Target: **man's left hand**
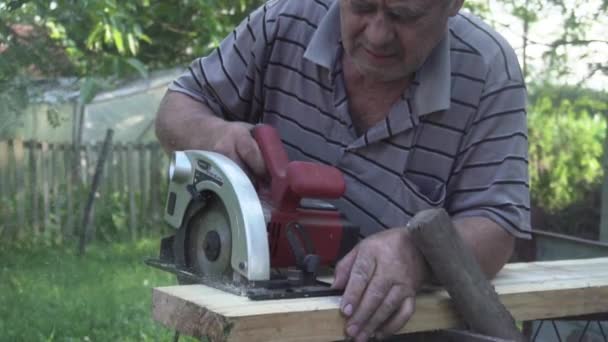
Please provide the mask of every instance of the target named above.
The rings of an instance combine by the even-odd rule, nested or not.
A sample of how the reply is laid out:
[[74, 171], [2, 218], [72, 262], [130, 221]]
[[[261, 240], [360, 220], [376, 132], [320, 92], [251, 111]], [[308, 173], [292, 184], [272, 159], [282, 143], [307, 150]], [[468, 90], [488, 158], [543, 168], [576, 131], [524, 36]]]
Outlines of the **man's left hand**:
[[420, 253], [412, 243], [409, 233], [405, 229], [395, 228], [370, 236], [361, 242], [337, 264], [335, 272], [335, 279], [332, 287], [340, 289], [345, 288], [341, 303], [341, 311], [347, 317], [346, 330], [347, 335], [355, 338], [355, 341], [366, 341], [373, 336], [381, 338], [393, 334], [402, 328], [414, 313], [415, 305], [415, 295], [428, 271]]

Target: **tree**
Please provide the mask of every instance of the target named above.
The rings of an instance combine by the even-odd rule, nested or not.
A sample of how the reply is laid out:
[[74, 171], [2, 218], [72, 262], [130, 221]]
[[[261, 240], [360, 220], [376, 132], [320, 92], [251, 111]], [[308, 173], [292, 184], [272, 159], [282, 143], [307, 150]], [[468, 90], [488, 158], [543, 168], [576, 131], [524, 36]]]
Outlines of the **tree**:
[[[608, 63], [603, 52], [608, 46], [605, 29], [608, 24], [608, 0], [508, 0], [496, 1], [472, 0], [470, 5], [476, 13], [490, 22], [502, 32], [516, 37], [513, 42], [520, 50], [520, 60], [527, 80], [536, 82], [565, 83], [583, 85], [597, 74], [608, 78]], [[534, 50], [543, 50], [542, 56], [538, 59], [530, 53]], [[547, 18], [551, 18], [551, 24], [546, 23]], [[505, 11], [512, 16], [505, 15]]]
[[[70, 0], [38, 0], [0, 1], [0, 36], [8, 53], [1, 56], [8, 61], [0, 71], [0, 80], [7, 80], [19, 73], [24, 73], [33, 63], [44, 76], [91, 76], [124, 75], [134, 71], [143, 73], [146, 69], [180, 65], [207, 51], [252, 9], [260, 4], [261, 0], [169, 0], [163, 1], [135, 0], [131, 1], [105, 0], [76, 1]], [[33, 32], [25, 37], [18, 32], [17, 27], [26, 27]], [[47, 57], [49, 51], [62, 56], [61, 63]]]
[[[85, 1], [63, 0], [0, 0], [0, 101], [0, 122], [13, 122], [32, 96], [27, 90], [34, 80], [43, 78], [64, 77], [76, 77], [81, 79], [81, 105], [93, 97], [96, 91], [105, 87], [115, 86], [117, 82], [133, 75], [146, 76], [149, 68], [164, 68], [186, 64], [194, 58], [207, 52], [239, 22], [249, 12], [260, 4], [262, 0], [165, 0], [161, 1], [139, 0], [128, 1], [112, 0], [89, 0]], [[0, 126], [0, 135], [4, 132]]]
[[532, 187], [532, 201], [546, 209], [555, 212], [564, 208], [570, 204], [581, 200], [589, 193], [597, 190], [602, 180], [603, 171], [602, 166], [603, 144], [606, 128], [605, 114], [608, 109], [608, 94], [578, 87], [554, 86], [545, 84], [532, 90], [531, 103], [528, 110], [530, 153], [530, 172]]

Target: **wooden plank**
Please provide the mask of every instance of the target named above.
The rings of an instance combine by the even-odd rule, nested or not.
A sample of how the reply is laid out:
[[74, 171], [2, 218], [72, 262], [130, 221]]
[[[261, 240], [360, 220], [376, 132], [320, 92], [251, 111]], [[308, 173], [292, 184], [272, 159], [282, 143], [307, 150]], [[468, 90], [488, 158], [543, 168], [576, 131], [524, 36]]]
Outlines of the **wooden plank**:
[[[208, 335], [212, 341], [328, 341], [344, 339], [343, 329], [344, 321], [339, 311], [339, 297], [308, 298], [284, 300], [254, 301], [202, 285], [184, 285], [158, 288], [153, 289], [153, 315], [154, 319], [184, 334], [200, 338]], [[492, 282], [501, 301], [517, 321], [570, 316], [603, 312], [608, 312], [608, 258], [589, 259], [513, 264], [507, 265]], [[399, 333], [407, 333], [459, 327], [461, 324], [446, 291], [439, 289], [431, 289], [417, 296], [416, 311], [409, 323]]]
[[0, 199], [4, 198], [9, 197], [10, 191], [9, 186], [10, 188], [10, 172], [9, 143], [6, 141], [0, 141]]
[[[59, 164], [59, 160], [60, 144], [50, 144], [49, 147], [49, 198], [51, 206], [50, 210], [51, 220], [55, 229], [61, 228], [61, 218], [59, 217], [62, 198], [59, 194], [59, 186], [61, 171]], [[56, 242], [62, 239], [61, 231], [54, 230], [53, 234]]]
[[29, 183], [29, 195], [31, 212], [30, 214], [31, 226], [33, 230], [33, 237], [38, 237], [40, 230], [39, 221], [39, 194], [38, 187], [39, 189], [38, 164], [38, 159], [37, 143], [29, 141], [25, 143], [29, 151], [29, 158], [28, 162], [30, 182]]
[[[84, 189], [79, 195], [79, 203], [81, 207], [80, 214], [76, 222], [83, 222], [86, 214], [86, 200], [92, 186], [95, 170], [95, 166], [99, 156], [99, 152], [98, 145], [93, 142], [85, 144], [86, 175], [86, 181]], [[91, 212], [90, 231], [93, 232], [89, 235], [90, 241], [94, 240], [95, 236], [97, 220], [96, 219], [96, 213], [98, 210], [98, 203], [93, 201], [93, 205], [90, 210]], [[76, 234], [80, 236], [81, 231], [85, 227], [79, 226]]]
[[84, 212], [82, 228], [79, 244], [78, 253], [79, 256], [84, 256], [86, 245], [92, 232], [92, 218], [93, 212], [92, 212], [97, 192], [101, 181], [103, 177], [104, 164], [108, 154], [108, 151], [111, 149], [112, 139], [114, 132], [112, 129], [107, 129], [105, 138], [102, 149], [97, 158], [97, 163], [90, 188]]
[[126, 187], [128, 171], [126, 163], [126, 159], [128, 158], [126, 150], [126, 146], [121, 143], [117, 147], [117, 149], [120, 149], [118, 153], [119, 153], [119, 167], [118, 174], [119, 178], [118, 183], [119, 192], [122, 194], [126, 194]]
[[50, 237], [51, 232], [50, 229], [50, 175], [49, 171], [50, 167], [49, 162], [50, 162], [49, 153], [49, 145], [46, 141], [41, 143], [40, 164], [40, 181], [42, 188], [42, 202], [43, 206], [42, 215], [43, 215], [42, 222], [42, 229], [46, 242]]
[[135, 183], [136, 175], [136, 170], [137, 164], [134, 159], [134, 150], [132, 144], [128, 144], [126, 153], [127, 177], [127, 191], [129, 203], [129, 226], [130, 234], [132, 241], [136, 241], [137, 237], [137, 206], [135, 198], [135, 192], [138, 187]]
[[112, 145], [109, 151], [108, 150], [108, 155], [106, 163], [104, 165], [104, 173], [105, 175], [103, 181], [104, 186], [103, 187], [103, 195], [106, 199], [106, 203], [110, 199], [114, 191], [113, 183], [114, 171], [114, 149]]
[[95, 158], [94, 154], [95, 152], [92, 144], [88, 144], [83, 146], [84, 152], [84, 162], [85, 166], [83, 170], [83, 177], [84, 175], [83, 181], [85, 188], [89, 187], [91, 183], [93, 171], [93, 167]]
[[149, 185], [150, 193], [150, 203], [148, 212], [151, 217], [153, 227], [158, 227], [161, 234], [163, 231], [163, 224], [161, 219], [163, 211], [161, 204], [161, 191], [160, 186], [162, 183], [161, 167], [163, 166], [162, 153], [159, 145], [153, 145], [151, 148], [149, 168], [150, 172], [150, 181]]
[[147, 235], [148, 225], [147, 198], [148, 198], [146, 175], [147, 167], [146, 159], [147, 155], [147, 147], [141, 144], [137, 144], [135, 149], [137, 155], [138, 165], [137, 170], [138, 168], [137, 176], [139, 187], [139, 195], [140, 193], [139, 202], [139, 225], [141, 236]]
[[66, 176], [69, 175], [70, 177], [66, 179], [66, 211], [65, 226], [62, 227], [64, 240], [68, 240], [74, 233], [75, 226], [74, 207], [74, 181], [78, 179], [75, 175], [74, 165], [77, 160], [73, 145], [71, 145], [63, 151], [63, 160], [66, 172]]
[[10, 188], [11, 184], [10, 179], [11, 175], [10, 168], [9, 141], [0, 141], [0, 239], [2, 239], [8, 232], [13, 230], [12, 227], [14, 224], [13, 213], [9, 204], [11, 191]]
[[24, 227], [26, 226], [25, 201], [26, 196], [25, 175], [24, 163], [25, 157], [25, 153], [22, 139], [15, 139], [13, 142], [13, 155], [15, 163], [14, 168], [15, 189], [16, 197], [16, 203], [15, 203], [17, 215], [17, 225], [13, 237], [19, 240], [24, 236]]
[[121, 173], [120, 156], [120, 151], [119, 147], [115, 144], [113, 144], [112, 155], [112, 165], [111, 170], [112, 168], [111, 175], [112, 173], [111, 180], [111, 192], [114, 193], [114, 192], [123, 193], [119, 185], [120, 184], [119, 179]]
[[65, 207], [65, 193], [62, 188], [62, 181], [66, 179], [68, 172], [65, 168], [62, 160], [64, 147], [60, 144], [55, 144], [53, 149], [51, 151], [51, 168], [52, 172], [51, 181], [51, 201], [52, 217], [54, 221], [54, 227], [56, 227], [55, 238], [58, 243], [62, 243], [63, 241], [64, 234], [62, 222], [62, 208]]

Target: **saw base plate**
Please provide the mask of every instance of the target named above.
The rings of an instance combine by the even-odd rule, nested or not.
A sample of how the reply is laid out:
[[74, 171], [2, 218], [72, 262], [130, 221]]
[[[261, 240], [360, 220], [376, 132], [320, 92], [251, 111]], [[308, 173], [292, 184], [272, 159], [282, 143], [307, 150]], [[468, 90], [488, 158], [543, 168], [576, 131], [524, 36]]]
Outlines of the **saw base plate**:
[[201, 284], [241, 296], [245, 296], [253, 300], [262, 300], [285, 299], [336, 296], [341, 296], [344, 290], [332, 289], [328, 283], [318, 280], [312, 285], [295, 286], [284, 278], [277, 278], [266, 281], [252, 282], [246, 281], [239, 283], [232, 282], [225, 279], [216, 279], [207, 277], [203, 277], [189, 271], [178, 268], [175, 264], [156, 259], [148, 259], [144, 261], [148, 265], [177, 275], [179, 279], [186, 280], [190, 284]]

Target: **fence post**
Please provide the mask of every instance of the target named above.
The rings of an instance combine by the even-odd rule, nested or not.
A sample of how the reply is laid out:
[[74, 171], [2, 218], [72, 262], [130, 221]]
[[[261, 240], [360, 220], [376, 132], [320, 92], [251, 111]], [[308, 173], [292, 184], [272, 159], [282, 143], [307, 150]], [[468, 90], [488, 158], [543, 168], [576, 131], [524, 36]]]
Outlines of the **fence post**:
[[34, 238], [35, 237], [36, 239], [39, 234], [40, 229], [39, 224], [39, 212], [38, 189], [38, 181], [37, 176], [38, 172], [37, 161], [38, 160], [37, 155], [37, 142], [32, 140], [31, 140], [26, 143], [26, 146], [29, 150], [29, 172], [30, 182], [29, 189], [30, 205], [32, 212], [30, 216], [31, 224]]
[[51, 194], [50, 198], [51, 206], [51, 217], [54, 221], [55, 233], [56, 234], [55, 238], [56, 242], [61, 243], [63, 239], [63, 235], [61, 215], [61, 208], [63, 204], [63, 196], [60, 196], [59, 191], [60, 184], [62, 177], [59, 176], [65, 173], [61, 161], [62, 153], [61, 155], [62, 148], [62, 144], [53, 144], [50, 149], [51, 167], [51, 174], [50, 178], [51, 184]]
[[113, 130], [109, 128], [106, 132], [106, 136], [104, 141], [102, 150], [97, 160], [97, 163], [90, 190], [84, 213], [83, 222], [79, 246], [79, 254], [80, 256], [84, 255], [87, 241], [90, 235], [92, 210], [98, 187], [103, 176], [104, 164], [112, 142]]
[[121, 194], [124, 192], [120, 187], [120, 179], [121, 171], [120, 156], [121, 152], [119, 143], [114, 143], [112, 153], [113, 162], [112, 173], [112, 186], [113, 192], [117, 192]]
[[40, 165], [40, 177], [42, 188], [43, 211], [42, 212], [43, 216], [42, 223], [42, 230], [45, 240], [49, 238], [51, 233], [50, 230], [50, 203], [49, 196], [50, 198], [49, 175], [49, 144], [46, 142], [41, 142]]
[[127, 189], [129, 201], [129, 227], [131, 235], [131, 238], [134, 242], [137, 238], [137, 207], [135, 199], [135, 190], [138, 188], [135, 184], [135, 168], [137, 164], [135, 163], [133, 153], [134, 149], [132, 144], [128, 142], [127, 147], [127, 179], [128, 177], [127, 185]]
[[163, 210], [161, 204], [161, 193], [160, 195], [162, 180], [162, 176], [161, 171], [163, 167], [161, 147], [157, 144], [153, 144], [151, 147], [151, 151], [149, 169], [151, 173], [150, 178], [150, 204], [149, 211], [151, 214], [153, 224], [159, 226], [159, 232], [162, 233], [162, 222], [161, 224]]
[[79, 179], [76, 175], [77, 171], [74, 171], [74, 164], [77, 159], [75, 149], [77, 148], [72, 144], [66, 145], [63, 153], [64, 157], [64, 166], [67, 174], [71, 176], [66, 182], [66, 214], [65, 227], [63, 227], [63, 235], [66, 239], [74, 233], [74, 211], [75, 213], [73, 195], [75, 182]]
[[128, 167], [127, 163], [128, 157], [128, 148], [126, 144], [121, 144], [121, 148], [119, 157], [120, 161], [119, 160], [120, 166], [120, 192], [123, 194], [127, 194], [128, 189], [127, 185], [128, 181]]
[[24, 159], [25, 157], [23, 141], [20, 139], [15, 139], [13, 142], [13, 152], [12, 154], [15, 160], [14, 171], [16, 202], [15, 201], [17, 216], [17, 223], [13, 236], [15, 239], [20, 240], [23, 236], [23, 231], [26, 225], [25, 210], [26, 187], [24, 182], [25, 178]]
[[6, 141], [0, 141], [0, 199], [4, 199], [6, 197], [10, 196], [10, 188], [9, 190], [10, 185], [9, 174], [10, 176], [9, 170], [10, 160], [8, 150], [9, 152], [9, 143]]
[[9, 167], [10, 165], [9, 142], [5, 141], [0, 141], [0, 238], [6, 234], [10, 230], [14, 220], [9, 216], [12, 214], [9, 206], [2, 203], [5, 199], [8, 202], [11, 192], [9, 188], [11, 183], [9, 178], [10, 176], [10, 171]]
[[114, 169], [114, 157], [113, 148], [114, 144], [113, 143], [108, 153], [107, 160], [104, 166], [105, 172], [103, 191], [106, 197], [110, 197], [114, 191], [113, 185]]
[[147, 202], [148, 195], [147, 188], [148, 184], [146, 180], [147, 168], [146, 157], [147, 153], [147, 149], [146, 145], [142, 144], [137, 144], [138, 158], [138, 173], [137, 173], [139, 182], [140, 202], [139, 208], [140, 208], [139, 216], [140, 218], [140, 232], [142, 237], [146, 231], [147, 232], [148, 227]]

